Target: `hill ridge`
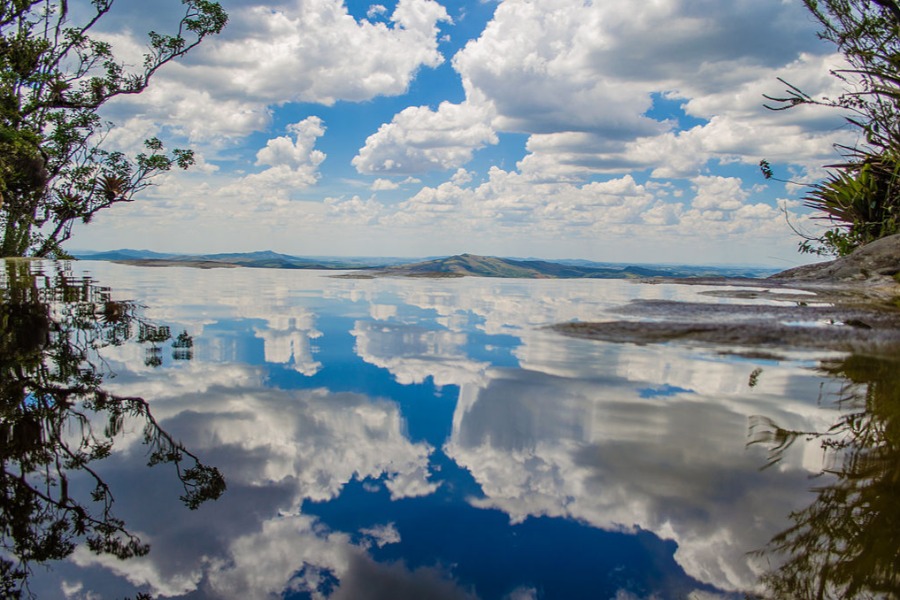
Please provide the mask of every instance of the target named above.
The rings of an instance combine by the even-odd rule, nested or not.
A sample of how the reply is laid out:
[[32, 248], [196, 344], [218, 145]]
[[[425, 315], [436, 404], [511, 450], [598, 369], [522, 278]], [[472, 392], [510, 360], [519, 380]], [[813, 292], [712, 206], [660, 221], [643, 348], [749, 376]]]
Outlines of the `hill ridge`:
[[171, 254], [139, 250], [122, 249], [114, 251], [75, 254], [76, 258], [87, 260], [104, 260], [144, 266], [184, 266], [210, 268], [219, 267], [231, 267], [360, 271], [360, 274], [348, 274], [344, 277], [404, 276], [409, 277], [454, 277], [473, 276], [503, 278], [555, 279], [597, 278], [614, 279], [712, 277], [741, 277], [758, 278], [775, 273], [774, 269], [663, 266], [598, 263], [587, 261], [558, 261], [535, 259], [514, 259], [465, 253], [404, 263], [407, 259], [391, 258], [369, 259], [359, 258], [299, 257], [267, 250], [243, 253]]

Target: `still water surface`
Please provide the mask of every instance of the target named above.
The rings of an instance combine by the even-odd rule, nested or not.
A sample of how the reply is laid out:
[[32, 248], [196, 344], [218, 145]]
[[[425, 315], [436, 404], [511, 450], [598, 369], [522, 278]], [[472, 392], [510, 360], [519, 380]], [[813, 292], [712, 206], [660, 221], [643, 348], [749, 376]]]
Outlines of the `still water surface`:
[[[137, 335], [147, 327], [131, 327], [119, 343], [95, 343], [103, 390], [116, 397], [142, 397], [162, 431], [224, 477], [228, 490], [190, 511], [179, 498], [186, 490], [170, 465], [149, 467], [142, 419], [124, 417], [108, 457], [90, 464], [114, 496], [113, 514], [151, 550], [125, 561], [78, 545], [67, 558], [34, 568], [28, 587], [40, 598], [121, 598], [141, 593], [174, 598], [527, 599], [743, 598], [778, 561], [758, 551], [791, 523], [788, 515], [814, 503], [826, 455], [820, 441], [801, 437], [769, 467], [771, 444], [751, 444], [754, 424], [773, 423], [789, 431], [824, 431], [834, 424], [840, 410], [828, 399], [845, 385], [820, 369], [823, 353], [751, 358], [705, 346], [613, 344], [568, 338], [543, 327], [563, 321], [609, 319], [608, 310], [635, 298], [696, 300], [703, 286], [639, 285], [617, 280], [338, 279], [325, 272], [252, 269], [141, 268], [97, 262], [81, 262], [63, 267], [108, 288], [97, 312], [109, 326], [110, 301], [134, 301], [142, 323], [168, 327], [172, 336]], [[89, 494], [92, 478], [72, 471], [69, 494]], [[34, 263], [29, 268], [57, 278], [57, 265]], [[182, 331], [191, 344], [176, 343]]]

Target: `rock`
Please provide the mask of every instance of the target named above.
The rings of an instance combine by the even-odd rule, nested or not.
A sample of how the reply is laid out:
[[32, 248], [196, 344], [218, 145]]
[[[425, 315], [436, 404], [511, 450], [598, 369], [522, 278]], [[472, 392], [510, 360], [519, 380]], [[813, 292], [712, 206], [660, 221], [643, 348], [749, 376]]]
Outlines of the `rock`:
[[893, 278], [900, 273], [900, 233], [877, 240], [859, 248], [849, 255], [832, 261], [798, 267], [773, 275], [771, 279], [791, 281], [832, 281], [837, 282], [866, 281]]
[[778, 358], [793, 350], [829, 350], [879, 356], [897, 356], [900, 348], [900, 330], [896, 323], [876, 329], [866, 323], [867, 329], [850, 324], [837, 322], [811, 326], [796, 325], [775, 321], [745, 320], [740, 313], [740, 307], [734, 307], [734, 319], [727, 321], [679, 321], [675, 320], [649, 321], [574, 322], [554, 325], [552, 329], [567, 336], [615, 343], [658, 344], [679, 342], [718, 347], [721, 351], [743, 355], [760, 355], [760, 350], [766, 350], [771, 358]]
[[637, 300], [610, 312], [628, 315], [626, 320], [558, 324], [552, 328], [565, 335], [608, 342], [646, 344], [669, 343], [689, 343], [715, 346], [722, 350], [749, 356], [764, 353], [777, 357], [779, 352], [795, 349], [810, 350], [827, 350], [893, 357], [900, 355], [900, 234], [875, 241], [838, 260], [795, 268], [765, 279], [667, 280], [669, 284], [722, 286], [717, 290], [703, 290], [702, 295], [734, 298], [750, 302], [720, 304], [655, 300]]

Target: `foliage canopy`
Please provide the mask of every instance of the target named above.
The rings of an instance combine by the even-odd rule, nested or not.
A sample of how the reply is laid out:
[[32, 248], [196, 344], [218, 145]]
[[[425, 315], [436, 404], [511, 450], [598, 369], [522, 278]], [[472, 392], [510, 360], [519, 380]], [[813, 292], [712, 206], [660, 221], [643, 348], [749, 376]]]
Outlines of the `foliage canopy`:
[[210, 35], [220, 33], [228, 19], [218, 2], [207, 0], [182, 0], [184, 10], [172, 33], [148, 32], [148, 48], [140, 68], [133, 69], [115, 57], [110, 43], [90, 34], [98, 22], [110, 12], [116, 0], [92, 0], [79, 3], [81, 17], [76, 23], [67, 0], [0, 0], [0, 237], [0, 256], [64, 256], [60, 244], [69, 238], [74, 222], [90, 222], [96, 213], [119, 202], [129, 202], [159, 174], [174, 167], [187, 168], [195, 161], [191, 151], [177, 149], [168, 154], [159, 138], [145, 141], [146, 150], [131, 159], [120, 152], [104, 150], [101, 146], [109, 125], [96, 114], [99, 108], [114, 97], [141, 93], [160, 68], [191, 50]]
[[[829, 166], [831, 173], [825, 180], [814, 185], [805, 198], [805, 204], [835, 226], [822, 237], [806, 239], [801, 245], [801, 252], [846, 255], [857, 247], [885, 236], [900, 232], [900, 4], [895, 0], [804, 0], [805, 5], [821, 26], [820, 37], [833, 43], [845, 57], [848, 66], [831, 72], [844, 83], [844, 92], [837, 98], [814, 98], [788, 83], [786, 96], [768, 99], [775, 103], [768, 108], [782, 110], [801, 105], [815, 105], [833, 107], [848, 111], [847, 122], [860, 133], [858, 143], [852, 146], [838, 146], [844, 162]], [[768, 162], [762, 161], [760, 165], [766, 178], [773, 177]]]

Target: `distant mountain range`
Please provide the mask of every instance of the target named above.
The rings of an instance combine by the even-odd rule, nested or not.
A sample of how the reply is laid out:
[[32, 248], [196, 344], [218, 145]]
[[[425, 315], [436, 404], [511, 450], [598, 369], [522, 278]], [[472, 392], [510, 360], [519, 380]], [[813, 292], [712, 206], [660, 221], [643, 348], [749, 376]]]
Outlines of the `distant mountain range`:
[[474, 276], [508, 278], [630, 278], [672, 276], [671, 271], [631, 266], [613, 268], [590, 265], [569, 265], [557, 262], [534, 260], [518, 260], [463, 254], [450, 257], [408, 264], [398, 265], [375, 271], [374, 274], [430, 277], [451, 276]]
[[269, 251], [193, 255], [158, 253], [153, 251], [124, 249], [104, 252], [83, 252], [74, 254], [75, 258], [82, 260], [99, 260], [151, 266], [159, 266], [234, 267], [293, 269], [345, 270], [353, 269], [384, 267], [404, 262], [409, 259], [388, 258], [382, 259], [358, 258], [309, 258], [292, 256]]
[[774, 273], [774, 269], [743, 267], [706, 267], [662, 265], [640, 266], [600, 263], [581, 260], [559, 261], [510, 259], [465, 254], [410, 263], [401, 258], [362, 258], [298, 257], [270, 251], [197, 255], [169, 254], [127, 249], [105, 252], [76, 252], [75, 257], [82, 260], [102, 260], [149, 266], [188, 266], [205, 268], [232, 267], [291, 269], [349, 270], [361, 271], [347, 276], [364, 276], [451, 277], [472, 276], [510, 278], [583, 278], [626, 279], [665, 277], [683, 278], [690, 277], [764, 277]]
[[593, 263], [589, 261], [551, 261], [530, 259], [524, 260], [481, 256], [469, 254], [455, 256], [407, 264], [396, 265], [372, 271], [370, 275], [386, 275], [420, 277], [447, 277], [470, 276], [513, 278], [566, 278], [632, 279], [661, 277], [676, 278], [701, 277], [733, 277], [754, 278], [765, 277], [774, 273], [774, 269], [752, 268], [674, 266], [665, 265], [653, 266], [640, 266], [605, 263]]

